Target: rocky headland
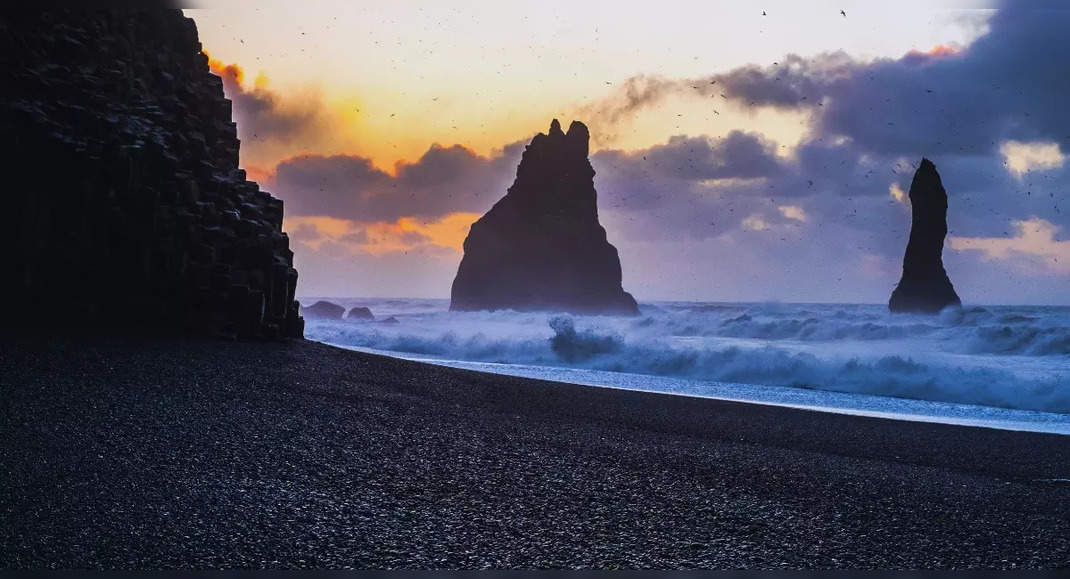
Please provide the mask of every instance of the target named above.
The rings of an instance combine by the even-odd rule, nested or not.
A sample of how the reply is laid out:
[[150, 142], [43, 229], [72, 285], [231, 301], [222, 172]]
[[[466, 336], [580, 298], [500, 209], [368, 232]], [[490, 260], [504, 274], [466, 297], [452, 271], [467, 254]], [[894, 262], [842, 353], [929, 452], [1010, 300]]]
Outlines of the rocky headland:
[[178, 10], [138, 9], [52, 9], [8, 11], [0, 19], [0, 70], [4, 87], [0, 101], [0, 156], [5, 164], [7, 222], [1, 235], [7, 260], [0, 296], [9, 307], [4, 321], [20, 325], [71, 325], [91, 328], [139, 326], [158, 332], [183, 332], [245, 338], [300, 337], [304, 328], [294, 296], [297, 279], [287, 236], [282, 230], [283, 204], [248, 179], [238, 164], [239, 141], [220, 77], [211, 73], [194, 24]]

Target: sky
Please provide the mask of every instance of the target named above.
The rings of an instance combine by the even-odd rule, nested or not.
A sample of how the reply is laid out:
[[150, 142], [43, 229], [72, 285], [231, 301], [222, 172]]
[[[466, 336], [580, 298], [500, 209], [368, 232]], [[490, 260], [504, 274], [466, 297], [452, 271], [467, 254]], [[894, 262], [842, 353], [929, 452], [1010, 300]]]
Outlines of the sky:
[[935, 162], [949, 196], [949, 237], [943, 253], [947, 270], [964, 303], [1070, 304], [1070, 217], [1064, 212], [1070, 180], [1070, 110], [1067, 106], [1070, 11], [956, 2], [763, 2], [658, 2], [657, 9], [635, 3], [359, 2], [311, 0], [295, 5], [270, 1], [211, 4], [185, 13], [195, 20], [213, 71], [223, 77], [242, 142], [240, 159], [250, 178], [285, 201], [285, 223], [300, 275], [298, 296], [448, 297], [468, 226], [506, 192], [525, 144], [555, 118], [589, 125], [601, 221], [621, 255], [624, 288], [642, 300], [885, 302], [898, 280], [910, 224], [908, 185], [922, 156]]

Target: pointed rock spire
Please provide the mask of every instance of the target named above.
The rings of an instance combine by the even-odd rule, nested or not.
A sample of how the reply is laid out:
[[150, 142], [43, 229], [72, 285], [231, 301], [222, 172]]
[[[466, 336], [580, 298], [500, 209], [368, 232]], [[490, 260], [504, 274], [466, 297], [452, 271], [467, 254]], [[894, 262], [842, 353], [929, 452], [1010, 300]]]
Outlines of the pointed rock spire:
[[579, 121], [573, 121], [570, 125], [566, 136], [570, 144], [570, 148], [585, 158], [589, 155], [589, 131], [585, 124]]
[[563, 136], [564, 134], [561, 128], [560, 122], [556, 118], [552, 120], [548, 134], [551, 136]]
[[910, 312], [935, 313], [950, 305], [959, 305], [960, 301], [943, 266], [942, 259], [942, 250], [947, 231], [946, 217], [948, 208], [947, 195], [935, 166], [930, 160], [923, 158], [913, 178], [909, 193], [912, 212], [912, 226], [903, 264], [903, 274], [889, 301], [889, 309], [894, 312]]

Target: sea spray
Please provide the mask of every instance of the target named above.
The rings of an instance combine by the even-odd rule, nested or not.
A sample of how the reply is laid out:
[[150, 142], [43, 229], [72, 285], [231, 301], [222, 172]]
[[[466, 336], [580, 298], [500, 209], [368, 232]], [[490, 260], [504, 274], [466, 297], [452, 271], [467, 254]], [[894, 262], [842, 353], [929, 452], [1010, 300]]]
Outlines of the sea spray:
[[440, 359], [565, 367], [766, 386], [780, 386], [1070, 413], [1070, 307], [968, 307], [946, 311], [936, 316], [890, 314], [882, 306], [814, 304], [706, 304], [663, 302], [644, 306], [641, 317], [579, 316], [512, 311], [449, 313], [441, 300], [340, 300], [345, 306], [366, 305], [380, 317], [396, 316], [401, 323], [393, 325], [339, 321], [310, 323], [308, 337], [328, 342]]
[[619, 351], [622, 346], [620, 338], [615, 335], [600, 335], [590, 330], [579, 332], [575, 330], [574, 323], [571, 317], [560, 316], [549, 319], [549, 325], [554, 332], [554, 336], [550, 338], [550, 346], [552, 351], [563, 361], [567, 363], [577, 363], [589, 360], [599, 355], [609, 354]]

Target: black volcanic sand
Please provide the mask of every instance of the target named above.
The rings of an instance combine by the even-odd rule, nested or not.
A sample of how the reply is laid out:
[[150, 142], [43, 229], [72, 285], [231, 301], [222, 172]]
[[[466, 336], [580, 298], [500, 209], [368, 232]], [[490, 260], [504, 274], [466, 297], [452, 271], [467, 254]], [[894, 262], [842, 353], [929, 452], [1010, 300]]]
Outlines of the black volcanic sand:
[[361, 354], [303, 341], [276, 344], [154, 339], [17, 338], [0, 341], [0, 567], [13, 567], [908, 567], [1070, 566], [1070, 486], [1055, 479], [1070, 477], [1070, 437], [870, 419], [755, 405], [573, 386], [455, 370]]

